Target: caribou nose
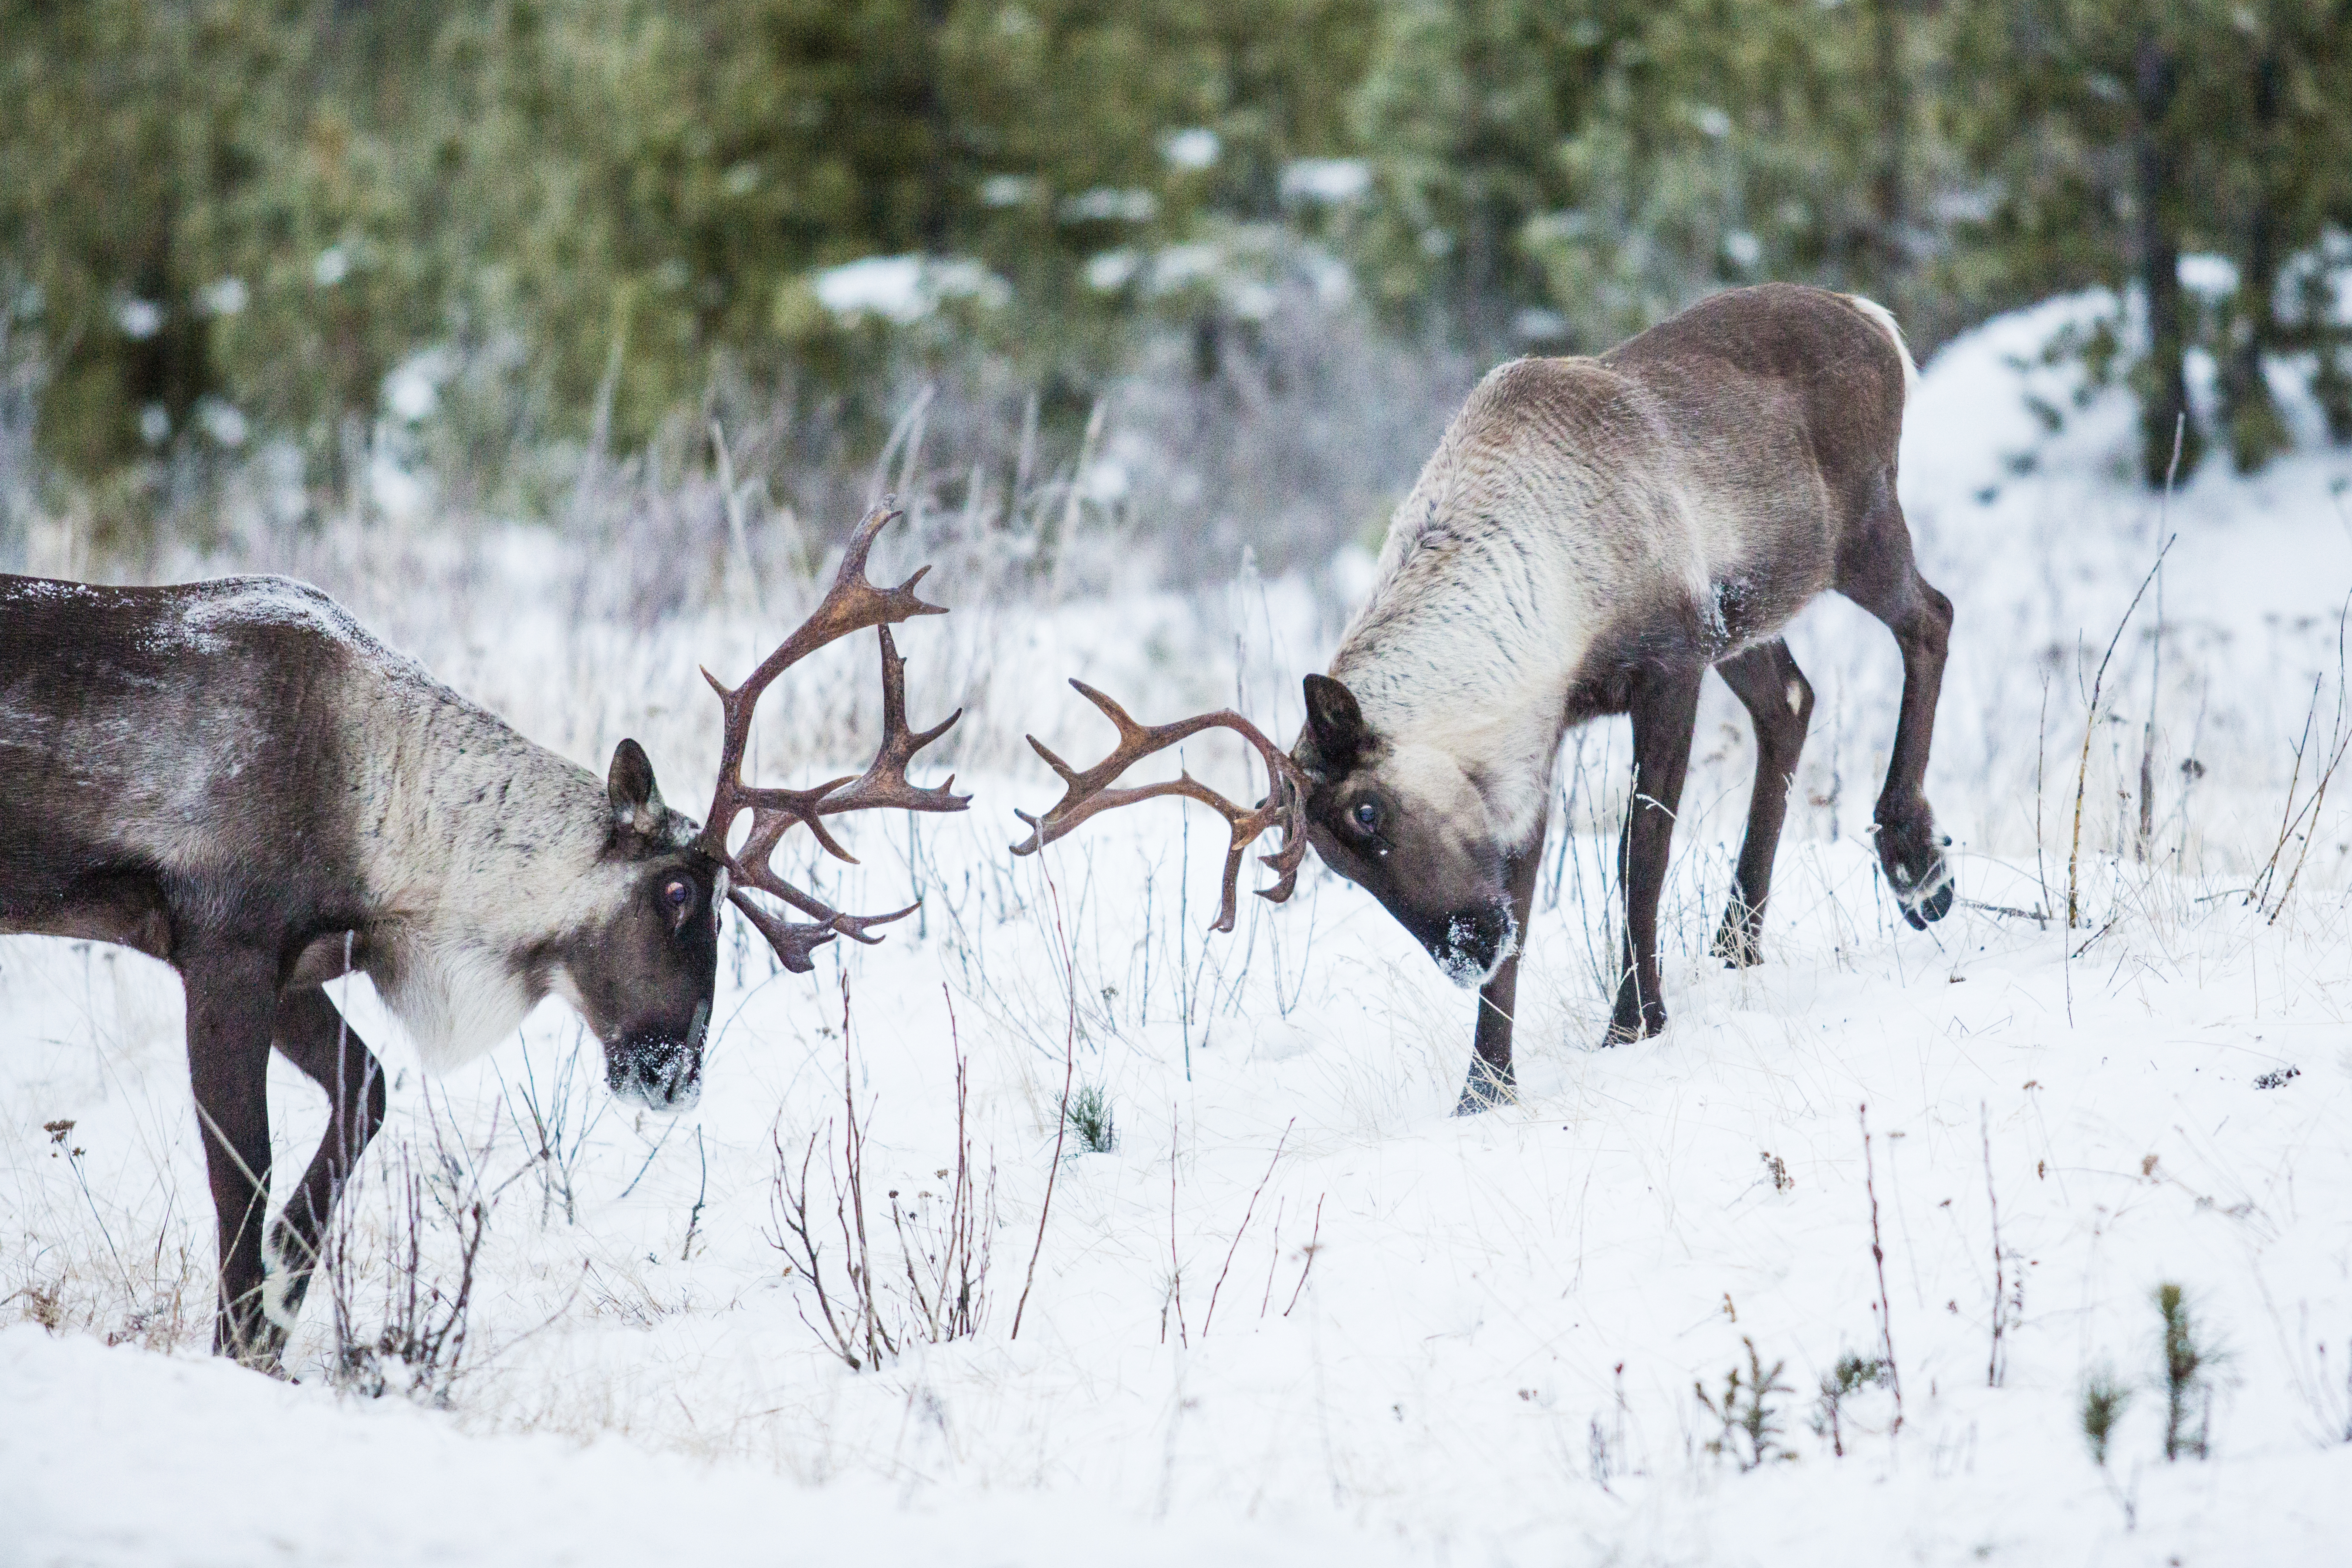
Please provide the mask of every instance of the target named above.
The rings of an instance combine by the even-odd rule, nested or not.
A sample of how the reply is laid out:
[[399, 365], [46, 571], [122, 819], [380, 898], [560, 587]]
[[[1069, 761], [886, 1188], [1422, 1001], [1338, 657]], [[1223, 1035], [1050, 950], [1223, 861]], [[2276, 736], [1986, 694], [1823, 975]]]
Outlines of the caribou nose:
[[680, 1112], [692, 1109], [698, 1100], [701, 1085], [702, 1049], [708, 1017], [708, 1004], [699, 1005], [683, 1042], [665, 1032], [626, 1040], [608, 1054], [608, 1086], [616, 1096], [661, 1111]]
[[1494, 904], [1460, 910], [1448, 917], [1441, 941], [1430, 945], [1431, 953], [1450, 980], [1462, 987], [1472, 988], [1485, 984], [1516, 949], [1516, 922], [1507, 906]]
[[657, 1110], [675, 1112], [691, 1109], [698, 1100], [700, 1089], [699, 1054], [670, 1040], [636, 1043], [615, 1053], [608, 1070], [608, 1086], [615, 1096]]

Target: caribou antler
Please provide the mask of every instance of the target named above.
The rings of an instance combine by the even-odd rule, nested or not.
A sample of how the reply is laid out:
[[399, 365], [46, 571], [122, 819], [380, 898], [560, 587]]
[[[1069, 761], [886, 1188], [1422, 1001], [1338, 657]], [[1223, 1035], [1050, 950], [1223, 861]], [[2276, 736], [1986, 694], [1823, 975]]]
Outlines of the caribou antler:
[[[728, 868], [730, 901], [763, 934], [787, 969], [804, 973], [813, 967], [812, 952], [838, 933], [871, 944], [868, 929], [903, 918], [917, 906], [870, 917], [844, 914], [789, 883], [774, 871], [770, 856], [793, 825], [806, 826], [827, 852], [845, 862], [857, 863], [824, 826], [824, 817], [877, 806], [935, 812], [963, 811], [970, 798], [951, 794], [952, 777], [938, 787], [917, 788], [905, 774], [914, 754], [943, 734], [961, 718], [961, 710], [927, 731], [911, 732], [905, 714], [904, 659], [897, 654], [888, 626], [917, 616], [946, 613], [945, 607], [923, 603], [913, 591], [930, 568], [924, 566], [895, 589], [881, 590], [866, 577], [866, 561], [877, 532], [901, 514], [887, 496], [853, 531], [833, 585], [814, 613], [733, 689], [702, 671], [724, 706], [722, 755], [713, 803], [696, 847]], [[786, 669], [822, 647], [868, 627], [878, 627], [882, 658], [884, 739], [866, 773], [800, 790], [753, 787], [741, 781], [740, 769], [755, 706], [767, 688]], [[794, 922], [761, 908], [745, 895], [755, 887], [814, 918], [810, 922]], [[730, 854], [725, 846], [734, 821], [747, 808], [753, 816], [742, 850]]]
[[[1235, 922], [1238, 878], [1244, 851], [1268, 828], [1279, 828], [1284, 837], [1280, 848], [1259, 858], [1280, 874], [1276, 884], [1257, 895], [1277, 904], [1291, 896], [1307, 844], [1300, 816], [1306, 784], [1294, 762], [1245, 718], [1227, 709], [1154, 727], [1139, 724], [1113, 699], [1075, 679], [1069, 684], [1113, 721], [1119, 732], [1119, 744], [1107, 759], [1083, 773], [1073, 769], [1032, 735], [1028, 742], [1066, 784], [1063, 799], [1041, 816], [1014, 812], [1033, 828], [1029, 839], [1012, 847], [1015, 855], [1034, 854], [1099, 813], [1153, 798], [1176, 795], [1202, 802], [1226, 818], [1231, 837], [1223, 874], [1221, 912], [1212, 930], [1230, 933]], [[1175, 781], [1123, 788], [1108, 788], [1133, 763], [1213, 727], [1231, 730], [1250, 742], [1263, 757], [1269, 773], [1269, 793], [1255, 809], [1244, 809], [1183, 772]]]

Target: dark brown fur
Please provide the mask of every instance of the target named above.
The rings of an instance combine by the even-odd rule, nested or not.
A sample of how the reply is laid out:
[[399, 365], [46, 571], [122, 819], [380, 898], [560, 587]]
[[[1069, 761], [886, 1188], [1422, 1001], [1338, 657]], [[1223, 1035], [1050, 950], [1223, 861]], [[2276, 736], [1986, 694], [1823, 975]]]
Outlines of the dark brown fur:
[[[0, 930], [118, 942], [173, 965], [184, 981], [189, 1067], [219, 1227], [221, 1270], [215, 1348], [273, 1365], [319, 1250], [337, 1193], [385, 1112], [381, 1067], [319, 987], [348, 968], [367, 973], [430, 1054], [469, 1055], [554, 986], [567, 987], [604, 1045], [613, 1086], [660, 1104], [691, 1103], [716, 967], [715, 866], [683, 847], [692, 826], [663, 808], [641, 750], [624, 742], [606, 784], [526, 741], [371, 637], [321, 594], [278, 579], [239, 579], [154, 589], [112, 589], [0, 575]], [[329, 1093], [333, 1120], [284, 1215], [264, 1230], [271, 1163], [265, 1068], [273, 1046]]]
[[1528, 922], [1556, 746], [1566, 727], [1605, 714], [1633, 717], [1636, 796], [1620, 850], [1627, 913], [1622, 967], [1609, 1040], [1637, 1038], [1664, 1027], [1655, 943], [1656, 908], [1686, 766], [1699, 680], [1719, 668], [1757, 722], [1759, 763], [1734, 894], [1717, 942], [1728, 963], [1754, 963], [1769, 871], [1812, 699], [1779, 632], [1820, 592], [1842, 592], [1890, 626], [1905, 657], [1906, 688], [1891, 766], [1875, 810], [1880, 857], [1908, 920], [1921, 927], [1948, 910], [1952, 894], [1922, 784], [1951, 616], [1950, 602], [1918, 577], [1895, 485], [1908, 357], [1872, 308], [1820, 289], [1773, 284], [1720, 294], [1597, 358], [1519, 361], [1495, 371], [1472, 396], [1392, 524], [1380, 582], [1324, 678], [1309, 678], [1309, 724], [1294, 754], [1311, 776], [1308, 837], [1328, 864], [1373, 892], [1451, 973], [1485, 976], [1465, 1110], [1509, 1092], [1518, 939]]

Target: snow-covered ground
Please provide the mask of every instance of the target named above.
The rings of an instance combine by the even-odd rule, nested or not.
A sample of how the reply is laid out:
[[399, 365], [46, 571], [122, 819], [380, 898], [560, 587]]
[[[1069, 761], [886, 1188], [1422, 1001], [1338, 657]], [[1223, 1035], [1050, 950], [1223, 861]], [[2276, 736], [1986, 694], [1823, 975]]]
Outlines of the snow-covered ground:
[[[1928, 791], [1957, 845], [1963, 906], [1926, 935], [1902, 927], [1861, 837], [1891, 734], [1900, 667], [1885, 632], [1841, 602], [1809, 610], [1790, 639], [1822, 696], [1756, 971], [1727, 973], [1704, 955], [1728, 883], [1753, 749], [1732, 701], [1709, 691], [1667, 903], [1669, 1031], [1639, 1046], [1597, 1050], [1614, 919], [1605, 881], [1628, 745], [1621, 724], [1572, 741], [1521, 1005], [1521, 1106], [1454, 1121], [1472, 1008], [1370, 900], [1315, 868], [1281, 910], [1251, 900], [1233, 938], [1206, 937], [1222, 850], [1214, 819], [1168, 803], [1106, 817], [1036, 862], [1004, 847], [1055, 790], [1010, 742], [1026, 728], [1087, 757], [1101, 729], [1058, 678], [1082, 674], [1152, 720], [1244, 693], [1286, 733], [1364, 572], [1030, 610], [971, 604], [945, 572], [930, 586], [958, 615], [909, 629], [916, 721], [964, 700], [966, 817], [864, 825], [861, 868], [807, 868], [853, 910], [927, 900], [878, 949], [829, 948], [804, 979], [730, 936], [706, 1098], [676, 1123], [613, 1107], [572, 1018], [552, 1004], [481, 1065], [428, 1081], [362, 985], [345, 1005], [394, 1073], [394, 1116], [353, 1196], [350, 1305], [363, 1338], [380, 1324], [407, 1173], [423, 1192], [422, 1275], [454, 1286], [458, 1244], [442, 1201], [497, 1191], [449, 1405], [335, 1392], [330, 1292], [315, 1289], [281, 1384], [210, 1361], [211, 1223], [170, 974], [123, 952], [21, 938], [0, 942], [0, 1563], [758, 1561], [1026, 1563], [2341, 1563], [2352, 1513], [2352, 779], [2337, 786], [2247, 902], [2341, 715], [2339, 618], [2352, 583], [2352, 458], [2316, 441], [2250, 482], [2216, 458], [2166, 506], [2130, 481], [2130, 410], [2029, 361], [2078, 300], [1995, 322], [1937, 356], [1908, 416], [1903, 489], [1926, 570], [1959, 611]], [[716, 729], [690, 665], [750, 660], [760, 627], [739, 609], [639, 638], [488, 587], [453, 597], [390, 580], [353, 597], [444, 675], [592, 767], [623, 733], [645, 738], [674, 800], [696, 799]], [[979, 1332], [850, 1371], [809, 1326], [815, 1299], [775, 1247], [778, 1153], [817, 1137], [816, 1203], [828, 1215], [846, 1073], [870, 1131], [866, 1181], [885, 1319], [908, 1322], [894, 1202], [911, 1236], [933, 1235], [956, 1162], [957, 1051], [969, 1058], [971, 1158], [995, 1213]], [[865, 646], [811, 670], [762, 742], [803, 778], [856, 755]], [[2165, 1461], [2155, 1289], [2182, 1284], [2220, 1359], [2189, 1414], [2211, 1457]], [[2009, 915], [2062, 902], [2093, 671], [2165, 536], [2179, 535], [2154, 584], [2109, 663], [2084, 777], [2083, 926]], [[1778, 1380], [1763, 1464], [1704, 1408], [1750, 1347]], [[1116, 1116], [1109, 1152], [1065, 1151], [1039, 1240], [1066, 1065]], [[1862, 1389], [1819, 1434], [1823, 1375], [1891, 1342], [1901, 1389]], [[320, 1097], [278, 1064], [281, 1182], [324, 1123]], [[2081, 1430], [2082, 1389], [2103, 1370], [2134, 1389], [2101, 1468]], [[2156, 658], [2153, 842], [2136, 854], [2141, 752]], [[565, 1154], [535, 1161], [532, 1106]]]

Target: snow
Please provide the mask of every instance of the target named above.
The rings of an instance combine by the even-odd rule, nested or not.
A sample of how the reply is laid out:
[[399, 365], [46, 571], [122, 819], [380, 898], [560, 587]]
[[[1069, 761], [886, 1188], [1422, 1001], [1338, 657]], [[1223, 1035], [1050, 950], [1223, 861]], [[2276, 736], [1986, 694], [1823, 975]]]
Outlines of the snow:
[[1089, 287], [1100, 292], [1114, 292], [1125, 287], [1137, 272], [1142, 261], [1139, 254], [1131, 247], [1116, 247], [1092, 255], [1085, 265], [1084, 275]]
[[209, 437], [224, 447], [234, 448], [242, 446], [248, 433], [248, 424], [241, 411], [224, 399], [213, 396], [199, 399], [194, 411], [196, 417]]
[[[610, 1441], [583, 1447], [551, 1437], [453, 1438], [439, 1421], [403, 1403], [341, 1407], [210, 1361], [164, 1361], [107, 1350], [91, 1341], [49, 1342], [35, 1328], [0, 1330], [0, 1388], [59, 1412], [47, 1443], [11, 1443], [5, 1492], [10, 1531], [0, 1561], [89, 1563], [446, 1563], [475, 1557], [507, 1563], [733, 1559], [754, 1541], [795, 1561], [1001, 1562], [1083, 1564], [1097, 1561], [1095, 1542], [1120, 1523], [1109, 1510], [1087, 1500], [1014, 1493], [944, 1510], [908, 1498], [904, 1487], [868, 1479], [808, 1487], [744, 1464], [709, 1465]], [[1142, 1564], [1193, 1563], [1203, 1549], [1236, 1564], [1316, 1560], [1317, 1541], [1242, 1530], [1211, 1517], [1192, 1529], [1123, 1544], [1120, 1560]], [[287, 1487], [255, 1480], [310, 1473], [326, 1455], [348, 1468], [349, 1486]], [[1400, 1561], [1360, 1540], [1356, 1562]], [[989, 1555], [989, 1540], [1023, 1542], [1013, 1553]]]
[[[2138, 487], [2129, 405], [2038, 358], [2052, 334], [2115, 306], [2085, 296], [1991, 322], [1927, 364], [1907, 421], [1902, 489], [1926, 573], [1958, 606], [1929, 784], [1965, 901], [1927, 934], [1905, 928], [1864, 836], [1901, 676], [1885, 632], [1843, 603], [1809, 610], [1790, 640], [1820, 696], [1755, 970], [1729, 973], [1706, 955], [1736, 852], [1753, 747], [1727, 694], [1707, 692], [1661, 924], [1670, 1027], [1654, 1041], [1597, 1050], [1615, 936], [1607, 888], [1628, 747], [1621, 723], [1572, 741], [1521, 984], [1518, 1106], [1456, 1121], [1474, 1006], [1370, 900], [1313, 865], [1281, 909], [1247, 898], [1234, 936], [1208, 936], [1223, 845], [1213, 816], [1164, 802], [1106, 816], [1034, 860], [1004, 850], [1055, 787], [1013, 748], [1026, 730], [1084, 766], [1109, 728], [1059, 681], [1080, 675], [1150, 722], [1235, 699], [1286, 733], [1366, 569], [1354, 552], [1320, 577], [1024, 609], [964, 603], [947, 567], [925, 584], [958, 611], [905, 629], [915, 721], [968, 700], [964, 817], [847, 823], [858, 867], [796, 862], [820, 896], [856, 910], [926, 900], [878, 948], [827, 947], [813, 977], [782, 976], [730, 928], [702, 1105], [675, 1122], [613, 1103], [574, 1019], [551, 1003], [484, 1063], [429, 1080], [362, 981], [344, 1005], [392, 1071], [394, 1116], [354, 1195], [363, 1327], [377, 1320], [400, 1163], [500, 1184], [451, 1409], [333, 1393], [330, 1299], [314, 1289], [280, 1384], [205, 1358], [213, 1230], [168, 972], [119, 949], [0, 939], [0, 1311], [30, 1321], [0, 1331], [0, 1563], [846, 1561], [904, 1563], [2336, 1563], [2352, 1530], [2352, 814], [2339, 779], [2278, 918], [2242, 896], [2277, 837], [2305, 721], [2327, 736], [2352, 556], [2352, 459], [2306, 439], [2252, 481], [2215, 457], [2167, 502]], [[870, 1133], [868, 1192], [899, 1191], [919, 1229], [954, 1162], [956, 1051], [970, 1058], [973, 1158], [997, 1183], [982, 1331], [853, 1373], [811, 1331], [814, 1299], [772, 1244], [776, 1149], [838, 1142], [845, 1059]], [[740, 666], [761, 628], [721, 619], [651, 634], [574, 624], [530, 595], [522, 560], [507, 588], [400, 616], [409, 647], [531, 733], [598, 767], [621, 732], [642, 736], [682, 803], [716, 730], [691, 665]], [[2092, 672], [2167, 536], [2153, 858], [2129, 852], [2157, 588], [2116, 646], [2083, 779], [2084, 927], [2001, 915], [2062, 900]], [[763, 733], [762, 776], [800, 783], [863, 762], [837, 710], [872, 681], [868, 645], [795, 670], [790, 717]], [[2221, 1346], [2207, 1459], [2163, 1460], [2154, 1286], [2181, 1282]], [[1701, 1406], [1752, 1343], [1792, 1391], [1773, 1400], [1786, 1459], [1739, 1471]], [[1065, 1151], [1018, 1338], [1012, 1336], [1053, 1152], [1066, 1053], [1117, 1114], [1110, 1152]], [[1808, 1425], [1824, 1373], [1891, 1338], [1903, 1389], [1850, 1402], [1841, 1458]], [[325, 1121], [320, 1098], [274, 1063], [281, 1190]], [[2099, 1468], [2076, 1422], [2084, 1379], [2106, 1364], [2137, 1389]], [[515, 1129], [534, 1106], [563, 1129], [576, 1221]], [[1204, 739], [1184, 764], [1238, 794], [1235, 757]], [[447, 1226], [427, 1218], [426, 1273], [452, 1279]], [[899, 1311], [897, 1240], [877, 1235], [887, 1311]]]
[[136, 341], [143, 341], [155, 335], [162, 328], [166, 313], [158, 302], [134, 297], [121, 300], [116, 310], [117, 325], [125, 336]]
[[1222, 154], [1222, 140], [1216, 132], [1208, 128], [1193, 127], [1171, 132], [1161, 139], [1160, 148], [1163, 158], [1171, 167], [1187, 172], [1197, 172], [1213, 166]]
[[2176, 270], [2179, 282], [2185, 289], [2210, 302], [2225, 299], [2237, 291], [2239, 278], [2237, 265], [2228, 258], [2210, 254], [2193, 253], [2179, 257]]
[[1303, 158], [1290, 161], [1284, 166], [1278, 181], [1281, 196], [1289, 201], [1339, 205], [1357, 199], [1370, 188], [1371, 176], [1368, 161], [1349, 158]]
[[1133, 223], [1150, 222], [1159, 212], [1158, 196], [1149, 189], [1098, 186], [1064, 198], [1057, 211], [1065, 223], [1120, 221]]
[[226, 274], [206, 286], [198, 294], [198, 303], [206, 313], [221, 317], [233, 317], [242, 312], [250, 299], [248, 287], [241, 278]]
[[837, 318], [853, 319], [870, 312], [902, 326], [932, 314], [945, 301], [969, 299], [993, 309], [1009, 298], [1009, 286], [971, 258], [898, 256], [868, 258], [818, 271], [811, 276], [811, 287], [819, 302]]
[[1040, 183], [1035, 176], [1010, 174], [999, 174], [987, 176], [981, 182], [980, 194], [983, 205], [992, 207], [1008, 207], [1024, 205], [1033, 199], [1040, 188]]
[[437, 406], [441, 386], [452, 378], [457, 368], [454, 353], [445, 347], [437, 347], [415, 353], [393, 368], [383, 380], [383, 394], [387, 407], [397, 419], [413, 426], [430, 417]]

